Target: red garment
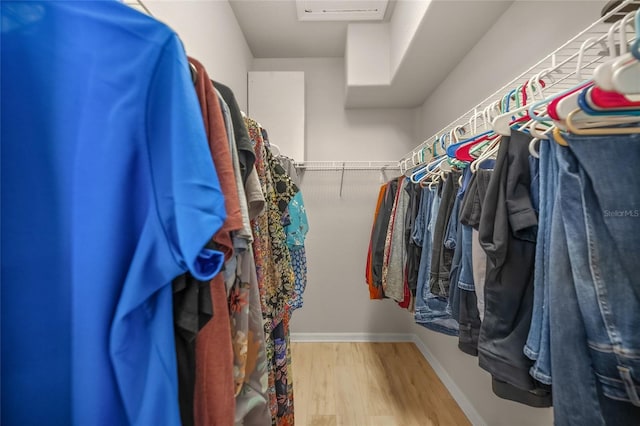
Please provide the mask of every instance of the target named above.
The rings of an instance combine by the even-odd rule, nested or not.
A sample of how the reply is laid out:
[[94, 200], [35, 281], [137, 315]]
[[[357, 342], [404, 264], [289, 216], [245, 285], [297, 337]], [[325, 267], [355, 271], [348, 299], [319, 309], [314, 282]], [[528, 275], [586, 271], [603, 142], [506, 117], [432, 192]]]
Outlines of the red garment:
[[225, 253], [225, 261], [233, 255], [233, 245], [230, 231], [243, 229], [242, 217], [235, 176], [224, 119], [217, 94], [211, 80], [202, 64], [192, 58], [188, 59], [195, 66], [197, 73], [195, 88], [200, 104], [210, 149], [218, 178], [224, 195], [227, 217], [222, 228], [214, 237], [214, 241], [221, 245], [220, 250]]

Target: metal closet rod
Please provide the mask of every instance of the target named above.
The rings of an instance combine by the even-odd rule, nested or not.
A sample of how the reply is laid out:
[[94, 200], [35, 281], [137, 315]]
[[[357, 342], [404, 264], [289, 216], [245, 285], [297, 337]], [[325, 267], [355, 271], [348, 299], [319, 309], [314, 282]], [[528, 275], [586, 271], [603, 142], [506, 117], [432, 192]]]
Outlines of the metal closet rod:
[[339, 196], [342, 197], [344, 182], [344, 176], [345, 170], [353, 171], [354, 170], [370, 171], [374, 170], [382, 173], [386, 170], [396, 170], [400, 168], [400, 164], [395, 161], [306, 161], [304, 162], [295, 162], [294, 166], [303, 172], [310, 171], [341, 171]]
[[294, 165], [297, 168], [305, 171], [326, 170], [342, 171], [343, 170], [393, 170], [399, 168], [399, 163], [395, 160], [390, 161], [313, 161], [295, 162]]
[[[401, 169], [412, 168], [431, 160], [427, 158], [420, 158], [426, 147], [431, 147], [440, 136], [449, 132], [459, 126], [467, 123], [471, 117], [483, 111], [487, 106], [497, 103], [510, 90], [518, 86], [523, 79], [531, 77], [549, 66], [556, 68], [567, 64], [577, 57], [583, 37], [592, 33], [601, 36], [599, 40], [591, 43], [591, 47], [600, 43], [604, 32], [596, 32], [596, 27], [606, 23], [612, 18], [631, 5], [640, 5], [640, 0], [625, 0], [581, 32], [512, 80], [490, 95], [471, 109], [443, 128], [433, 136], [420, 144], [402, 158], [399, 162]], [[559, 65], [555, 65], [558, 58], [564, 59]], [[575, 74], [575, 71], [566, 74]], [[565, 79], [570, 75], [562, 77]], [[418, 158], [418, 163], [414, 160]]]

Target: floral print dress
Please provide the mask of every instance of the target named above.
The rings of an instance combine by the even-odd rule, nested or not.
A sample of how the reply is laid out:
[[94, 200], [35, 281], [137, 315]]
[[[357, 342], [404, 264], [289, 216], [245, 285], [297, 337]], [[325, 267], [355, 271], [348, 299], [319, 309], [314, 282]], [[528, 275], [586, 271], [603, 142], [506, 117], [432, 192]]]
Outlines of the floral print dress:
[[266, 133], [253, 119], [245, 119], [256, 154], [256, 168], [267, 205], [266, 210], [251, 222], [254, 236], [253, 247], [263, 315], [268, 369], [268, 393], [273, 425], [285, 426], [294, 424], [293, 396], [289, 334], [289, 303], [293, 296], [295, 277], [289, 249], [287, 245], [283, 222], [289, 204], [298, 190], [279, 163], [274, 158], [267, 146]]

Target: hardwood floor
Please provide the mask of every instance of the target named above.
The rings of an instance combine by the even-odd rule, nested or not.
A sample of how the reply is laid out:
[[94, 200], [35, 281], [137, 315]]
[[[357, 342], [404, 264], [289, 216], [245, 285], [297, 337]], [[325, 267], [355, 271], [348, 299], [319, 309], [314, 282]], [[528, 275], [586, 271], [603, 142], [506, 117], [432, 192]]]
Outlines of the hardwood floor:
[[468, 420], [430, 366], [413, 343], [292, 343], [295, 416], [296, 426], [405, 426], [470, 425]]

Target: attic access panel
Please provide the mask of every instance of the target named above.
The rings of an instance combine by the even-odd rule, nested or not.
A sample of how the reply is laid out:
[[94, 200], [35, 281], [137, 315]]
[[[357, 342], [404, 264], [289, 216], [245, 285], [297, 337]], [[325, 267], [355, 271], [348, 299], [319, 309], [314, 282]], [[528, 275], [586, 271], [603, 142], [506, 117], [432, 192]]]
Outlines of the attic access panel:
[[296, 0], [297, 15], [299, 21], [381, 21], [384, 19], [389, 0]]

